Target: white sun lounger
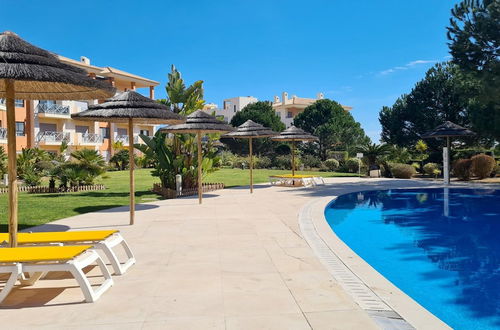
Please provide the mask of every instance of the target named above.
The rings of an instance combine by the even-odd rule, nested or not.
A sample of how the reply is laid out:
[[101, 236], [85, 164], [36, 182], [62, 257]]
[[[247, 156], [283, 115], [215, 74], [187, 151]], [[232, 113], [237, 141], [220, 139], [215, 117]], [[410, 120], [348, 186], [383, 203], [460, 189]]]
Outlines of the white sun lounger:
[[[6, 273], [10, 275], [3, 288], [0, 294], [0, 303], [7, 297], [18, 280], [23, 285], [32, 285], [41, 278], [43, 273], [55, 271], [66, 271], [71, 273], [78, 283], [83, 293], [86, 302], [94, 302], [107, 290], [113, 285], [113, 280], [105, 264], [96, 251], [90, 246], [81, 245], [79, 246], [32, 246], [12, 248], [0, 248], [0, 273]], [[104, 280], [96, 289], [93, 289], [87, 277], [83, 271], [84, 267], [96, 263]], [[29, 277], [24, 276], [26, 273], [33, 274]]]
[[[116, 275], [121, 275], [125, 273], [129, 267], [135, 264], [136, 260], [130, 248], [118, 230], [101, 230], [99, 231], [79, 231], [57, 232], [45, 232], [23, 233], [18, 233], [18, 245], [52, 245], [56, 244], [65, 245], [93, 245], [95, 249], [99, 249], [104, 253], [111, 264]], [[113, 249], [119, 245], [122, 247], [127, 256], [127, 260], [121, 263]], [[8, 242], [9, 237], [7, 233], [0, 233], [0, 241]]]

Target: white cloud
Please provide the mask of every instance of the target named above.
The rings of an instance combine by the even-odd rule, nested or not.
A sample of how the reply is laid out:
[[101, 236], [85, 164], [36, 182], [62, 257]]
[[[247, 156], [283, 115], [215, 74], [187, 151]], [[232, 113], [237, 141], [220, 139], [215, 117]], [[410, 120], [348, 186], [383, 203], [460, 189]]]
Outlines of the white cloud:
[[396, 72], [396, 71], [407, 70], [414, 67], [424, 64], [436, 63], [438, 61], [434, 60], [415, 60], [408, 63], [403, 66], [398, 66], [388, 69], [379, 72], [379, 75], [387, 75]]

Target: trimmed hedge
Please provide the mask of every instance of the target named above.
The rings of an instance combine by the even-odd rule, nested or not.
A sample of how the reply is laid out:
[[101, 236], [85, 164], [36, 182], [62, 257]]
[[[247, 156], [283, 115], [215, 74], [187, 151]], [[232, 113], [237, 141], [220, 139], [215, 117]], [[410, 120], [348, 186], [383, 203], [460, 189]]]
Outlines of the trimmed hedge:
[[472, 160], [470, 159], [459, 159], [453, 163], [453, 174], [460, 180], [466, 181], [470, 180], [471, 175], [472, 171]]
[[398, 163], [394, 163], [390, 165], [390, 169], [392, 174], [395, 178], [409, 179], [414, 175], [416, 174], [416, 171], [414, 167], [410, 165], [406, 164]]
[[472, 156], [471, 161], [472, 162], [471, 169], [472, 173], [480, 179], [488, 178], [494, 170], [496, 165], [496, 163], [493, 157], [483, 154]]

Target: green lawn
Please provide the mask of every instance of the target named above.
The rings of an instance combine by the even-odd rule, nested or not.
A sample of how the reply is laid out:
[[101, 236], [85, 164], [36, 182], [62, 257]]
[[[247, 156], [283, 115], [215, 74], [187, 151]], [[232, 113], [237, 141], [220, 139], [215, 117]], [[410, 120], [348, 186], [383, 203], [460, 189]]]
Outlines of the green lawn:
[[[35, 194], [19, 193], [19, 228], [25, 228], [42, 224], [63, 218], [80, 214], [128, 204], [129, 176], [129, 171], [120, 171], [118, 172], [108, 172], [101, 181], [107, 188], [106, 190], [63, 194]], [[209, 175], [204, 181], [209, 182], [222, 182], [228, 187], [243, 185], [248, 185], [249, 179], [249, 171], [236, 169], [222, 169]], [[159, 182], [158, 178], [152, 177], [149, 169], [138, 169], [136, 173], [136, 199], [138, 203], [160, 199], [160, 197], [150, 191], [154, 182]], [[7, 194], [1, 194], [0, 199], [0, 232], [7, 232]], [[270, 170], [254, 170], [254, 183], [268, 182], [268, 176], [272, 174], [281, 174], [290, 173], [290, 171]], [[348, 174], [325, 172], [296, 172], [300, 174], [312, 173], [326, 177], [339, 176], [355, 176], [355, 174]]]

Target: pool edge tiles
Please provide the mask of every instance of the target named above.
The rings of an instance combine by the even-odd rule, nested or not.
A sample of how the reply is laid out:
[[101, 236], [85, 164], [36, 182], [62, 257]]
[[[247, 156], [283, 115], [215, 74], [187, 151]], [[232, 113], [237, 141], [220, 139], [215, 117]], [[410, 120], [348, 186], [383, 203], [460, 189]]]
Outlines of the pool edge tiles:
[[[385, 278], [347, 246], [331, 229], [324, 216], [325, 207], [336, 198], [330, 197], [319, 198], [306, 204], [299, 214], [299, 223], [302, 234], [315, 253], [339, 284], [343, 286], [347, 293], [351, 295], [362, 309], [380, 326], [386, 329], [451, 329], [446, 324], [411, 298]], [[350, 284], [354, 286], [350, 289]]]

